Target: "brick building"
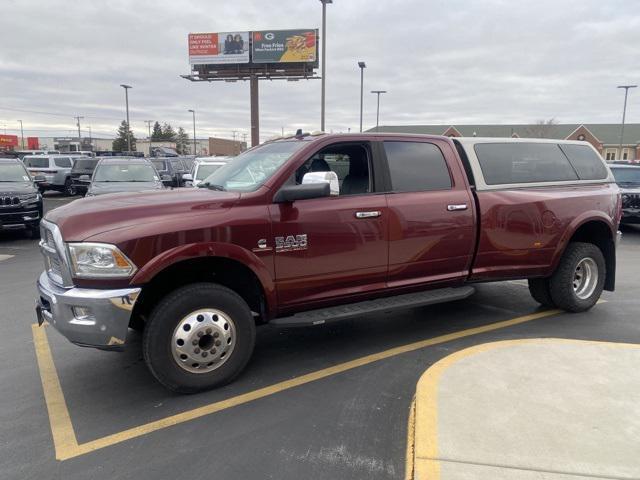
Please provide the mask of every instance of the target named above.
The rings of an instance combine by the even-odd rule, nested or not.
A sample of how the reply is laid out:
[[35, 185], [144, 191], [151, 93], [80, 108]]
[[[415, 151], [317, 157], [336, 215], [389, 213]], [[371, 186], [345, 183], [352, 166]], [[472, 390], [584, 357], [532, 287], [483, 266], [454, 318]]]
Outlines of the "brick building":
[[[437, 125], [380, 126], [377, 130], [383, 132], [414, 133], [440, 135], [455, 137], [459, 136], [533, 138], [549, 138], [567, 140], [581, 140], [589, 142], [599, 151], [603, 158], [609, 161], [616, 160], [627, 160], [640, 162], [640, 124], [625, 124], [624, 136], [621, 150], [620, 146], [620, 124], [556, 124], [552, 125], [530, 124], [498, 125], [444, 125]], [[376, 131], [375, 127], [368, 131]]]

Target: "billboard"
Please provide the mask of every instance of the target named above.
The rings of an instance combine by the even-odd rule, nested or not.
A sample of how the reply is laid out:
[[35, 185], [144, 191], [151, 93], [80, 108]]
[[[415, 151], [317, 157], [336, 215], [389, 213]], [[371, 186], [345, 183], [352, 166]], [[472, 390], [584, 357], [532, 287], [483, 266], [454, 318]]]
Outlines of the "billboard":
[[317, 33], [315, 29], [299, 29], [295, 30], [280, 30], [258, 31], [252, 32], [252, 63], [301, 63], [316, 62], [317, 58], [317, 43], [316, 41]]
[[213, 64], [238, 64], [249, 63], [249, 32], [223, 32], [221, 33], [190, 33], [188, 37], [189, 57], [190, 65]]

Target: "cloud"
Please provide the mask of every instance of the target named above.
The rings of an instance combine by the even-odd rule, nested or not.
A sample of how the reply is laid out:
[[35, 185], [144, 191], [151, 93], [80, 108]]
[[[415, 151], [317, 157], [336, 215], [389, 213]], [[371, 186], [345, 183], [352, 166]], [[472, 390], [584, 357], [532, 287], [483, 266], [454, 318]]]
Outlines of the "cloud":
[[[362, 0], [337, 0], [327, 7], [327, 130], [344, 131], [358, 129], [360, 92], [358, 60], [366, 61], [364, 93], [365, 129], [375, 124], [376, 97], [369, 90], [389, 90], [381, 99], [381, 124], [530, 122], [553, 117], [563, 122], [619, 122], [623, 95], [616, 85], [640, 81], [637, 47], [640, 42], [640, 13], [635, 0], [540, 0], [536, 2], [492, 0], [387, 0], [381, 3]], [[196, 109], [199, 135], [231, 136], [231, 131], [249, 132], [249, 83], [190, 83], [178, 75], [188, 73], [187, 34], [193, 32], [320, 27], [321, 2], [285, 0], [267, 3], [254, 0], [215, 1], [126, 1], [4, 0], [3, 16], [12, 21], [2, 24], [0, 58], [0, 126], [15, 131], [20, 117], [28, 131], [69, 136], [75, 129], [74, 115], [84, 116], [83, 125], [91, 125], [94, 135], [113, 135], [124, 114], [124, 93], [119, 84], [129, 83], [131, 123], [138, 137], [146, 136], [145, 120], [160, 120], [191, 130], [190, 108]], [[320, 80], [296, 82], [260, 81], [260, 111], [262, 138], [299, 128], [317, 130], [320, 122]], [[627, 121], [640, 122], [640, 92], [631, 92]]]

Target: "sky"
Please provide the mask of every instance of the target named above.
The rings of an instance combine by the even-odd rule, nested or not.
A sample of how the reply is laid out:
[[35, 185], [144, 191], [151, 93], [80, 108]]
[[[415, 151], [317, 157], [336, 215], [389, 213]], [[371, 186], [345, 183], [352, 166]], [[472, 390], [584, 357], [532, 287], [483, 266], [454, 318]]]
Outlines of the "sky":
[[[381, 98], [380, 125], [495, 123], [529, 123], [554, 118], [561, 123], [617, 123], [621, 121], [624, 94], [616, 85], [640, 83], [640, 2], [636, 0], [335, 0], [327, 9], [326, 131], [341, 132], [359, 129], [360, 85], [358, 61], [364, 61], [364, 129], [376, 126], [376, 97], [370, 90], [388, 90]], [[249, 82], [192, 83], [179, 76], [189, 73], [187, 41], [188, 33], [322, 27], [320, 0], [129, 0], [0, 0], [4, 19], [0, 32], [0, 133], [20, 134], [18, 119], [23, 120], [25, 136], [77, 136], [75, 116], [79, 114], [84, 137], [90, 125], [94, 137], [112, 138], [125, 115], [123, 83], [133, 86], [129, 93], [131, 125], [137, 138], [147, 138], [146, 120], [165, 122], [192, 132], [192, 116], [187, 109], [196, 109], [197, 137], [249, 134]], [[298, 129], [313, 131], [320, 128], [320, 79], [295, 82], [260, 81], [261, 140]], [[640, 122], [640, 88], [630, 91], [626, 122]]]

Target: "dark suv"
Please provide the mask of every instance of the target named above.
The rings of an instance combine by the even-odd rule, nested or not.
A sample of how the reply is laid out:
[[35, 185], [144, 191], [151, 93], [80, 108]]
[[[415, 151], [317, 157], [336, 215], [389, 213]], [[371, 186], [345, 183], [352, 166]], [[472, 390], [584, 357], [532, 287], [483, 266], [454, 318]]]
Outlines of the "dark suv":
[[[85, 158], [80, 158], [76, 160], [70, 174], [72, 184], [78, 194], [84, 195], [87, 191], [94, 171], [99, 160], [99, 158], [92, 158], [89, 157]], [[85, 179], [81, 178], [85, 177]]]
[[180, 158], [174, 157], [167, 157], [165, 158], [152, 158], [150, 159], [156, 169], [157, 169], [162, 179], [166, 176], [171, 177], [171, 182], [166, 184], [175, 187], [179, 187], [183, 185], [182, 176], [189, 172]]
[[622, 202], [622, 213], [621, 224], [640, 224], [640, 166], [627, 163], [626, 165], [619, 164], [611, 165], [610, 168], [620, 189]]
[[43, 211], [43, 202], [37, 186], [21, 161], [17, 159], [8, 159], [0, 158], [0, 231], [12, 229], [25, 229], [33, 237], [37, 237], [39, 233], [39, 226]]

